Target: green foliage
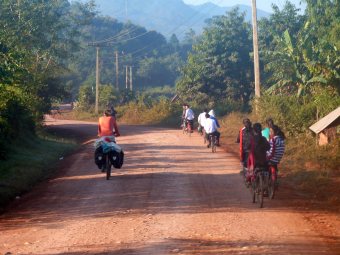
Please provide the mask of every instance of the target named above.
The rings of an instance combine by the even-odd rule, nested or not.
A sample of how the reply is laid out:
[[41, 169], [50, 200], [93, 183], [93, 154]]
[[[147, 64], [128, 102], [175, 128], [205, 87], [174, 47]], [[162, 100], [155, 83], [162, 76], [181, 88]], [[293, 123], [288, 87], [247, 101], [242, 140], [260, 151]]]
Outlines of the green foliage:
[[291, 96], [287, 96], [283, 97], [279, 95], [263, 96], [258, 100], [258, 117], [263, 123], [270, 116], [288, 135], [295, 136], [299, 134], [308, 132], [308, 128], [317, 121], [317, 117], [321, 118], [340, 105], [340, 96], [334, 92], [324, 91], [313, 96], [296, 97], [295, 95]]
[[245, 105], [251, 96], [252, 86], [252, 75], [253, 71], [250, 56], [252, 45], [250, 38], [250, 24], [244, 21], [244, 14], [240, 14], [237, 8], [223, 16], [218, 16], [209, 21], [208, 25], [205, 29], [202, 36], [198, 42], [193, 48], [193, 52], [188, 57], [187, 64], [182, 70], [182, 76], [177, 85], [177, 90], [183, 100], [198, 104], [213, 104], [216, 102], [227, 99], [234, 100], [241, 100]]
[[163, 98], [156, 100], [147, 99], [144, 97], [140, 97], [137, 101], [133, 101], [123, 106], [117, 107], [119, 121], [124, 123], [131, 124], [141, 124], [164, 125], [176, 125], [180, 122], [180, 118], [182, 110], [182, 106], [171, 104], [170, 99]]
[[34, 133], [34, 126], [43, 119], [43, 114], [49, 112], [52, 102], [66, 96], [67, 92], [64, 80], [69, 73], [66, 67], [65, 59], [73, 57], [75, 52], [80, 49], [79, 36], [80, 27], [85, 26], [93, 16], [92, 3], [85, 4], [75, 3], [71, 4], [66, 0], [51, 1], [5, 0], [0, 2], [0, 55], [0, 121], [1, 125], [0, 146], [1, 156], [5, 158], [8, 145], [26, 129]]
[[[80, 87], [78, 97], [77, 108], [82, 111], [91, 111], [94, 109], [95, 101], [95, 88], [92, 86], [86, 85], [84, 85]], [[117, 103], [118, 99], [118, 93], [114, 88], [112, 85], [99, 85], [99, 90], [98, 105], [101, 110], [104, 110], [109, 103]], [[125, 95], [120, 92], [121, 96], [122, 99]]]
[[[266, 84], [271, 86], [268, 91], [280, 94], [290, 94], [295, 93], [299, 96], [311, 93], [313, 87], [321, 85], [327, 86], [331, 86], [339, 90], [340, 78], [340, 55], [336, 40], [339, 29], [338, 25], [340, 21], [339, 5], [338, 1], [319, 1], [307, 1], [307, 12], [305, 16], [301, 17], [293, 8], [291, 4], [287, 3], [283, 11], [277, 9], [271, 18], [262, 22], [263, 29], [270, 28], [276, 28], [267, 31], [265, 38], [262, 39], [262, 45], [267, 48], [263, 53], [265, 65], [265, 71], [269, 73], [266, 77]], [[282, 16], [286, 17], [285, 30], [277, 28], [277, 16]]]

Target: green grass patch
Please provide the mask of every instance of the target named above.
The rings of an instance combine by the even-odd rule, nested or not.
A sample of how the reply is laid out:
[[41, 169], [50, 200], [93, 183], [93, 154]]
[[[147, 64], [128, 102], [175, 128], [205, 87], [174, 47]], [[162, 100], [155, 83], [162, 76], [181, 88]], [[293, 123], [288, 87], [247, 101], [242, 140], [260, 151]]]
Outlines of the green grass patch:
[[50, 176], [53, 172], [61, 158], [76, 148], [76, 144], [72, 141], [56, 137], [44, 132], [40, 132], [37, 136], [28, 133], [17, 139], [10, 147], [8, 159], [0, 162], [0, 208], [2, 208], [17, 196], [28, 191], [36, 184], [40, 181]]

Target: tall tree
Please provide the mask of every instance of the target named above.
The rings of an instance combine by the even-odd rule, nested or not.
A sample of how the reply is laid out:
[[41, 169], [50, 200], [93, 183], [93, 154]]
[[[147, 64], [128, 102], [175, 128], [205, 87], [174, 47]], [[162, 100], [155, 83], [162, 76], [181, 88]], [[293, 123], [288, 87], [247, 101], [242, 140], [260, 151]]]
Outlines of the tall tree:
[[252, 44], [250, 38], [250, 24], [245, 22], [244, 15], [239, 13], [238, 9], [235, 9], [223, 16], [219, 16], [215, 17], [208, 22], [208, 26], [205, 28], [202, 36], [196, 45], [194, 45], [192, 54], [189, 55], [187, 65], [183, 68], [181, 80], [177, 83], [177, 91], [186, 99], [201, 103], [215, 102], [227, 99], [240, 100], [245, 103], [248, 101], [253, 90], [252, 83], [252, 78], [253, 72], [250, 54], [252, 50]]

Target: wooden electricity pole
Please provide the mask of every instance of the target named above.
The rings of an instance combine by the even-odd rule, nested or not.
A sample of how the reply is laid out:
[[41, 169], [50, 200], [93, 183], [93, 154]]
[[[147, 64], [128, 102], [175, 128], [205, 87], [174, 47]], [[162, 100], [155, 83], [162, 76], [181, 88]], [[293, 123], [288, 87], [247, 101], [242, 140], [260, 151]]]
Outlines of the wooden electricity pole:
[[99, 94], [99, 86], [100, 80], [99, 82], [100, 77], [99, 62], [99, 47], [96, 47], [96, 90], [95, 107], [95, 114], [98, 114], [98, 110]]
[[126, 80], [126, 84], [124, 85], [126, 85], [126, 89], [128, 89], [128, 79], [129, 81], [128, 72], [128, 66], [125, 66], [125, 70], [126, 78], [125, 76]]
[[133, 89], [132, 76], [132, 66], [130, 66], [130, 88], [131, 92]]
[[252, 14], [253, 34], [253, 41], [254, 61], [254, 65], [255, 85], [255, 97], [260, 97], [260, 74], [259, 59], [258, 40], [257, 20], [257, 15], [256, 0], [252, 0]]
[[119, 64], [118, 55], [118, 51], [115, 51], [116, 67], [116, 89], [119, 90]]

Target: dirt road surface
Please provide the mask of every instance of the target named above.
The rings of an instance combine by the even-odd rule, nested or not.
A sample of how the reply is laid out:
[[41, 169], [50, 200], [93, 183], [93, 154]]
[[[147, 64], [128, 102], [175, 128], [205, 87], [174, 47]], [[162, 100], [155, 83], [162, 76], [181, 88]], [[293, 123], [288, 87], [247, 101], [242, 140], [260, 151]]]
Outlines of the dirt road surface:
[[[94, 149], [92, 143], [85, 144], [76, 154], [64, 158], [60, 165], [57, 176], [46, 182], [39, 185], [14, 203], [7, 212], [0, 216], [0, 254], [129, 254], [205, 254], [294, 254], [339, 254], [340, 248], [339, 242], [338, 215], [327, 215], [327, 219], [334, 219], [329, 224], [321, 213], [289, 202], [289, 198], [282, 196], [286, 192], [282, 187], [274, 201], [265, 200], [263, 210], [251, 203], [250, 193], [245, 187], [239, 174], [239, 162], [235, 156], [218, 148], [217, 153], [213, 154], [203, 146], [202, 138], [195, 134], [190, 137], [177, 130], [136, 126], [122, 126], [118, 143], [125, 149], [126, 159], [123, 168], [119, 170], [114, 170], [112, 180], [106, 181], [104, 175], [96, 167], [93, 160]], [[48, 125], [54, 130], [85, 141], [96, 135], [96, 125], [92, 123], [48, 119]]]

